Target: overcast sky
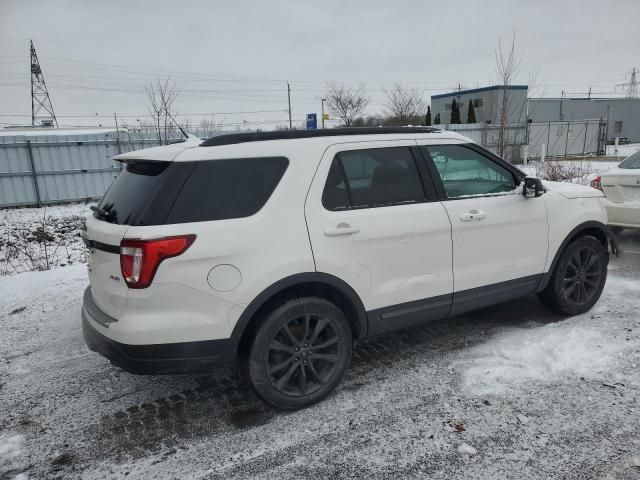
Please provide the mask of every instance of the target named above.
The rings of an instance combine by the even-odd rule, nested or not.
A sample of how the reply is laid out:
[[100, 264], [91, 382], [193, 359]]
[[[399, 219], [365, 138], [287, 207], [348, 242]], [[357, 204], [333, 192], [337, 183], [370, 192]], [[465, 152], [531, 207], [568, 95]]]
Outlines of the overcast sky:
[[349, 84], [363, 83], [372, 97], [367, 113], [380, 113], [384, 108], [384, 90], [397, 82], [423, 90], [425, 97], [457, 88], [496, 84], [494, 51], [500, 38], [508, 45], [514, 33], [522, 61], [517, 83], [529, 83], [533, 71], [539, 70], [535, 93], [558, 97], [563, 90], [573, 93], [593, 92], [611, 96], [633, 66], [640, 67], [640, 1], [540, 1], [348, 1], [204, 1], [63, 0], [53, 1], [0, 0], [0, 123], [30, 124], [29, 38], [34, 40], [59, 124], [71, 125], [113, 124], [113, 117], [75, 118], [67, 115], [118, 115], [132, 124], [148, 112], [144, 85], [158, 77], [170, 76], [180, 93], [176, 103], [178, 111], [198, 124], [202, 114], [216, 113], [216, 119], [232, 128], [242, 121], [253, 127], [287, 122], [286, 80], [291, 82], [293, 117], [296, 124], [303, 121], [306, 113], [318, 111], [327, 80]]

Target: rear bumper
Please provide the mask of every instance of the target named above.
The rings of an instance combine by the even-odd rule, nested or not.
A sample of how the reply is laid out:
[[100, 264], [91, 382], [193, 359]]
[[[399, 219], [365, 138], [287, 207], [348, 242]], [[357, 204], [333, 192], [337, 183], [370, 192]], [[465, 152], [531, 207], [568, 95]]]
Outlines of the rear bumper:
[[605, 198], [603, 202], [607, 213], [608, 221], [609, 226], [615, 226], [627, 228], [640, 228], [640, 207], [632, 207], [624, 203], [618, 203], [612, 202]]
[[[110, 360], [113, 364], [128, 372], [135, 374], [170, 374], [208, 371], [213, 367], [235, 361], [236, 351], [236, 345], [231, 339], [213, 340], [164, 344], [132, 345], [116, 342], [98, 331], [96, 324], [104, 325], [106, 314], [97, 310], [97, 306], [93, 303], [90, 292], [85, 295], [82, 310], [82, 322], [84, 339], [89, 349], [98, 353]], [[99, 318], [95, 318], [98, 312]]]

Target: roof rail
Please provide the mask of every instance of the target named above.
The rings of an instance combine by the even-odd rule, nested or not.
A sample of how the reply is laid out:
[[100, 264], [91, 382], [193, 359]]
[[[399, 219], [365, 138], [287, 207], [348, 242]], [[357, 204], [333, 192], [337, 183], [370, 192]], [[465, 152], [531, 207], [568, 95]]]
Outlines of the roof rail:
[[350, 127], [345, 128], [298, 130], [291, 130], [226, 134], [212, 137], [204, 141], [199, 145], [203, 147], [227, 145], [250, 142], [274, 140], [309, 138], [335, 136], [356, 135], [404, 134], [429, 133], [434, 133], [442, 130], [430, 127]]

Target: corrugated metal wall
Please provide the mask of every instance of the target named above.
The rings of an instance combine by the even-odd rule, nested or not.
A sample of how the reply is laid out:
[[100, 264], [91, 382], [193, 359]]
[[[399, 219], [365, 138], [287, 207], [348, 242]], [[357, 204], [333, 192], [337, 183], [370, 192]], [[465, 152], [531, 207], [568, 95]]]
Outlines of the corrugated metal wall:
[[101, 197], [120, 170], [119, 164], [112, 159], [118, 152], [118, 143], [115, 132], [97, 134], [17, 136], [0, 136], [0, 207], [40, 205], [73, 201]]
[[[117, 153], [160, 145], [158, 139], [153, 131], [134, 132], [109, 130], [100, 132], [57, 132], [53, 128], [51, 136], [42, 131], [22, 133], [15, 135], [0, 135], [0, 207], [33, 206], [101, 198], [120, 170], [120, 164], [112, 159]], [[173, 128], [168, 135], [169, 141], [181, 140], [183, 136]], [[195, 135], [210, 136], [212, 133], [195, 131]]]

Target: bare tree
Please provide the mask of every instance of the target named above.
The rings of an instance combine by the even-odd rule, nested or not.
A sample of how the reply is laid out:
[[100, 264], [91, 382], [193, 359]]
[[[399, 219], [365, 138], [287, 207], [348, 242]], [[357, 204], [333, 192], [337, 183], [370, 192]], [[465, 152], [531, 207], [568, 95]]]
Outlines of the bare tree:
[[515, 34], [514, 34], [509, 52], [503, 51], [500, 37], [498, 41], [498, 47], [495, 52], [496, 64], [496, 72], [502, 93], [501, 105], [499, 113], [498, 152], [500, 156], [504, 157], [506, 148], [508, 123], [510, 117], [509, 112], [510, 108], [509, 87], [518, 73], [521, 61], [521, 57], [517, 55], [516, 48]]
[[221, 130], [221, 122], [218, 122], [215, 120], [213, 115], [209, 118], [205, 117], [201, 120], [200, 125], [200, 134], [206, 137], [210, 137], [215, 135], [217, 131]]
[[175, 83], [171, 82], [168, 76], [164, 80], [158, 79], [145, 87], [149, 104], [148, 108], [153, 120], [157, 138], [159, 143], [163, 145], [170, 141], [174, 128], [171, 117], [175, 117], [176, 112], [173, 111], [173, 104], [177, 96], [177, 92], [175, 87]]
[[384, 90], [387, 100], [385, 105], [387, 110], [387, 116], [392, 118], [394, 122], [401, 125], [416, 124], [421, 123], [427, 109], [427, 104], [420, 90], [405, 87], [398, 81], [391, 90]]
[[329, 110], [333, 115], [341, 120], [343, 126], [347, 127], [351, 126], [355, 118], [363, 113], [370, 100], [363, 85], [355, 87], [350, 87], [333, 83], [327, 83], [327, 92], [325, 96]]

